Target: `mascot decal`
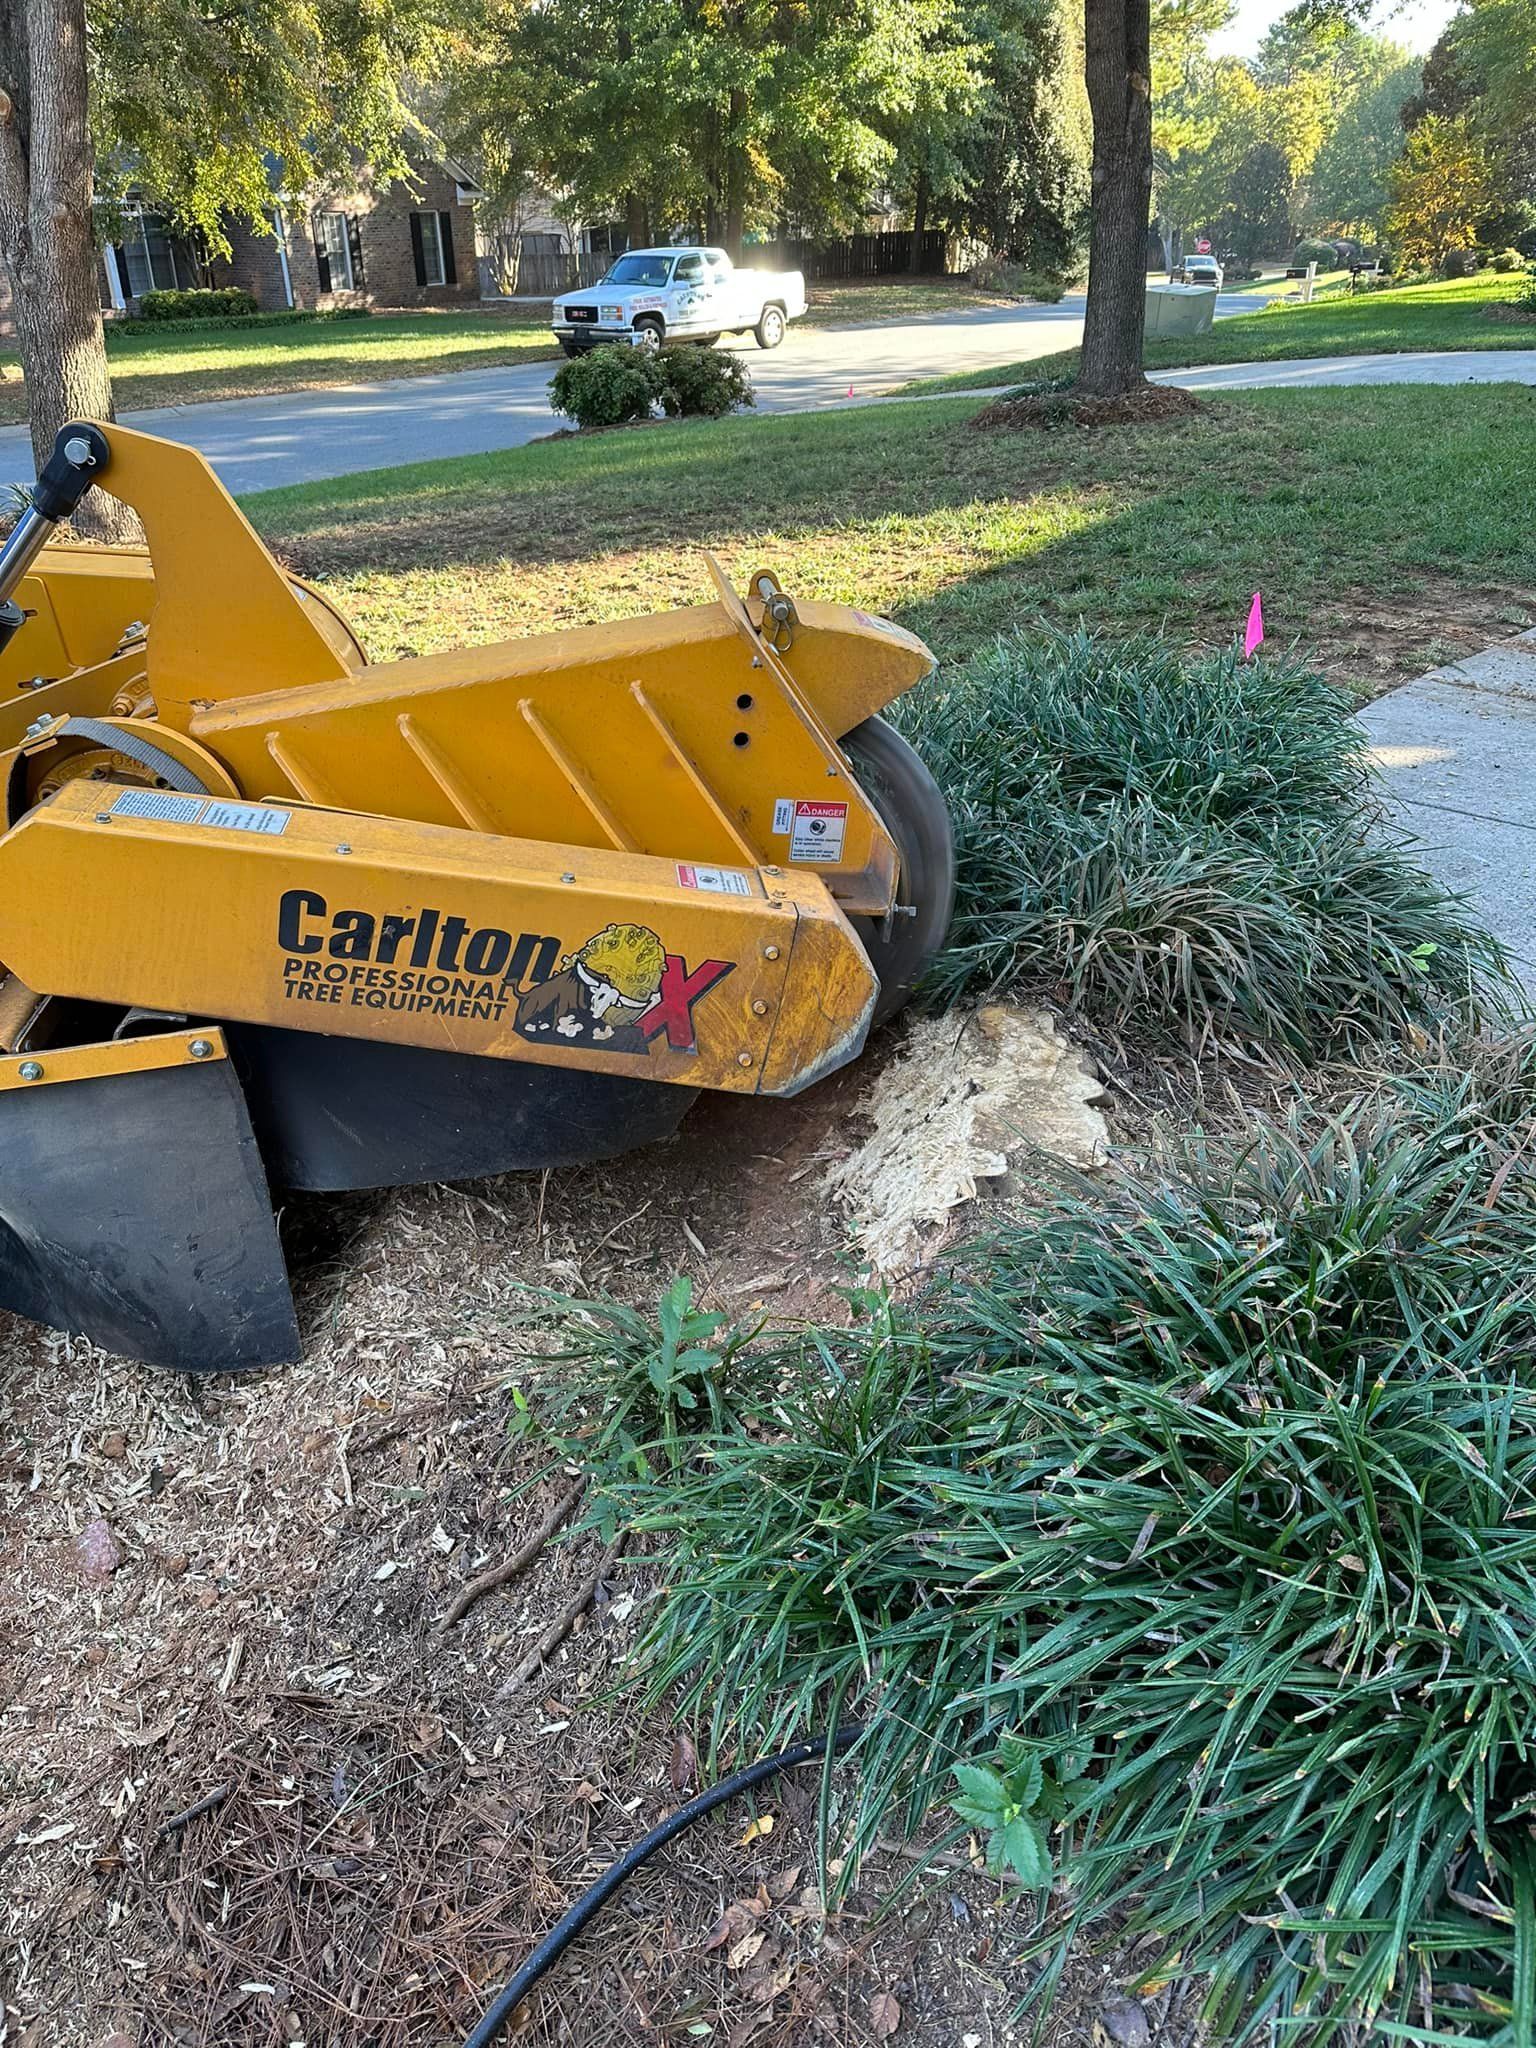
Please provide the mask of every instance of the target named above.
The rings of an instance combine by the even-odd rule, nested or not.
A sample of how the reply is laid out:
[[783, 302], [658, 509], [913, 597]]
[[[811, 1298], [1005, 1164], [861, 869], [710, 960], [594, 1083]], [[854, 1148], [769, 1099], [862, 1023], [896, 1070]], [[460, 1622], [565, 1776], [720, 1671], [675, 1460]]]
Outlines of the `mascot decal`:
[[732, 971], [732, 963], [708, 959], [690, 974], [682, 956], [667, 953], [659, 935], [644, 926], [617, 923], [608, 925], [563, 960], [559, 972], [533, 987], [518, 1003], [515, 1026], [520, 1036], [556, 1044], [578, 1045], [615, 1053], [648, 1053], [658, 1036], [674, 1051], [697, 1053], [692, 1014], [696, 1001]]

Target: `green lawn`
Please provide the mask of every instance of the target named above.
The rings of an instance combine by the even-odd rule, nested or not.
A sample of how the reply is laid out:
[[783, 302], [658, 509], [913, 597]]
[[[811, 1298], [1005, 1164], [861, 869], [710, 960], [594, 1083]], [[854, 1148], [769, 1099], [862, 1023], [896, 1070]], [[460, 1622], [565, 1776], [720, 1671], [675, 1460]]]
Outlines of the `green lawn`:
[[[1352, 354], [1397, 353], [1425, 350], [1536, 348], [1536, 322], [1518, 323], [1490, 319], [1487, 309], [1510, 302], [1523, 293], [1529, 280], [1519, 275], [1486, 272], [1471, 278], [1319, 300], [1308, 306], [1271, 305], [1260, 311], [1218, 321], [1209, 335], [1190, 340], [1150, 341], [1145, 348], [1146, 367], [1155, 369]], [[904, 390], [969, 389], [1057, 375], [1074, 370], [1078, 351], [1071, 349], [1008, 365], [909, 384]]]
[[[116, 406], [122, 411], [357, 381], [370, 381], [536, 360], [559, 355], [549, 333], [547, 303], [498, 311], [422, 312], [351, 320], [287, 322], [177, 333], [169, 323], [162, 333], [107, 335]], [[9, 354], [0, 359], [0, 422], [26, 419], [25, 394], [18, 359]]]
[[256, 524], [297, 568], [328, 580], [378, 658], [705, 600], [709, 586], [699, 549], [712, 546], [739, 579], [768, 564], [796, 591], [894, 613], [950, 659], [964, 657], [1019, 619], [1087, 620], [1117, 629], [1164, 626], [1189, 643], [1223, 644], [1241, 628], [1254, 587], [1262, 587], [1272, 640], [1298, 646], [1366, 692], [1536, 617], [1536, 392], [1522, 387], [1380, 388], [1241, 394], [1176, 425], [1101, 432], [977, 433], [972, 401], [629, 430], [272, 491], [245, 501]]
[[1017, 303], [996, 294], [976, 290], [961, 278], [896, 278], [872, 281], [833, 281], [813, 283], [807, 289], [807, 325], [835, 326], [914, 319], [978, 307]]

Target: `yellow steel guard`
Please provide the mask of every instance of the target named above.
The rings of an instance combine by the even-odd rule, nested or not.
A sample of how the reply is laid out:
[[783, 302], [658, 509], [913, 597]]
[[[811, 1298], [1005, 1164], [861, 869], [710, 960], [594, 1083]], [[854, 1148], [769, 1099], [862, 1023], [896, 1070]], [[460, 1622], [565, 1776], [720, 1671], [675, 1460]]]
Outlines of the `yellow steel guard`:
[[194, 797], [124, 785], [72, 782], [0, 840], [0, 958], [31, 987], [94, 1000], [590, 1070], [737, 1092], [792, 1093], [858, 1054], [867, 1028], [876, 982], [857, 938], [815, 875], [675, 861], [610, 850], [579, 850], [356, 814]]

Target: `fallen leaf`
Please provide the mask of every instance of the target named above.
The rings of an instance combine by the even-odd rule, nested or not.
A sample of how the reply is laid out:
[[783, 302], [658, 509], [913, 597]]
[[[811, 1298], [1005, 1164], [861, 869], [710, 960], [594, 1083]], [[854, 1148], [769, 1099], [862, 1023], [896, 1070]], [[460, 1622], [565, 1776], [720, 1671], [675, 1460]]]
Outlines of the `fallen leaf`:
[[754, 1927], [741, 1935], [728, 1951], [726, 1957], [726, 1967], [733, 1971], [740, 1971], [749, 1963], [762, 1947], [767, 1937], [764, 1930]]
[[766, 1814], [755, 1819], [749, 1823], [737, 1846], [746, 1847], [772, 1833], [775, 1823], [774, 1815]]
[[701, 1946], [701, 1953], [707, 1953], [719, 1949], [728, 1942], [734, 1942], [755, 1925], [759, 1913], [755, 1901], [738, 1900], [726, 1908]]
[[670, 1781], [674, 1791], [680, 1792], [698, 1783], [698, 1759], [695, 1747], [686, 1733], [679, 1732], [674, 1741], [671, 1758]]
[[1117, 1997], [1107, 2000], [1091, 2027], [1095, 2048], [1149, 2048], [1151, 2032], [1147, 2014], [1139, 2002], [1133, 1999]]
[[897, 2032], [902, 2022], [902, 2010], [894, 1994], [888, 1991], [882, 1991], [873, 1995], [869, 2004], [869, 2021], [874, 2038], [878, 2041], [888, 2040]]
[[173, 1710], [170, 1714], [148, 1727], [134, 1730], [119, 1728], [116, 1732], [117, 1740], [126, 1746], [137, 1748], [155, 1746], [174, 1730], [177, 1722], [177, 1713]]
[[798, 1887], [803, 1872], [804, 1864], [797, 1864], [770, 1877], [767, 1886], [771, 1896], [776, 1901], [783, 1901]]

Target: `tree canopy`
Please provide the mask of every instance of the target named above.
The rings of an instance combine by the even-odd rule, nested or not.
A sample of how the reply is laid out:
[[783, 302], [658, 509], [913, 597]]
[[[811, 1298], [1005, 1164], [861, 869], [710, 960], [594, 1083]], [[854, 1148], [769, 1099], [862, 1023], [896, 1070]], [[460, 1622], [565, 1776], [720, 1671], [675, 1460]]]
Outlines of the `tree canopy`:
[[136, 188], [218, 248], [229, 212], [260, 221], [272, 204], [274, 184], [291, 192], [344, 171], [354, 151], [386, 178], [404, 171], [403, 146], [420, 127], [406, 94], [421, 90], [440, 63], [457, 17], [453, 0], [224, 0], [214, 9], [196, 0], [87, 0], [90, 114], [99, 196], [109, 202]]
[[727, 242], [791, 219], [820, 225], [856, 218], [903, 151], [941, 161], [949, 114], [976, 102], [980, 50], [969, 34], [961, 0], [547, 0], [511, 8], [489, 0], [454, 77], [446, 116], [455, 134], [483, 160], [496, 187], [509, 191], [532, 175], [589, 219], [619, 214], [650, 228], [693, 221]]
[[1252, 61], [1210, 54], [1207, 30], [1176, 46], [1178, 62], [1166, 58], [1163, 94], [1155, 113], [1156, 201], [1169, 240], [1176, 229], [1200, 225], [1242, 256], [1278, 252], [1294, 233], [1322, 229], [1378, 236], [1390, 201], [1390, 172], [1404, 145], [1399, 109], [1419, 89], [1419, 69], [1403, 48], [1362, 28], [1343, 11], [1302, 4], [1275, 21]]

